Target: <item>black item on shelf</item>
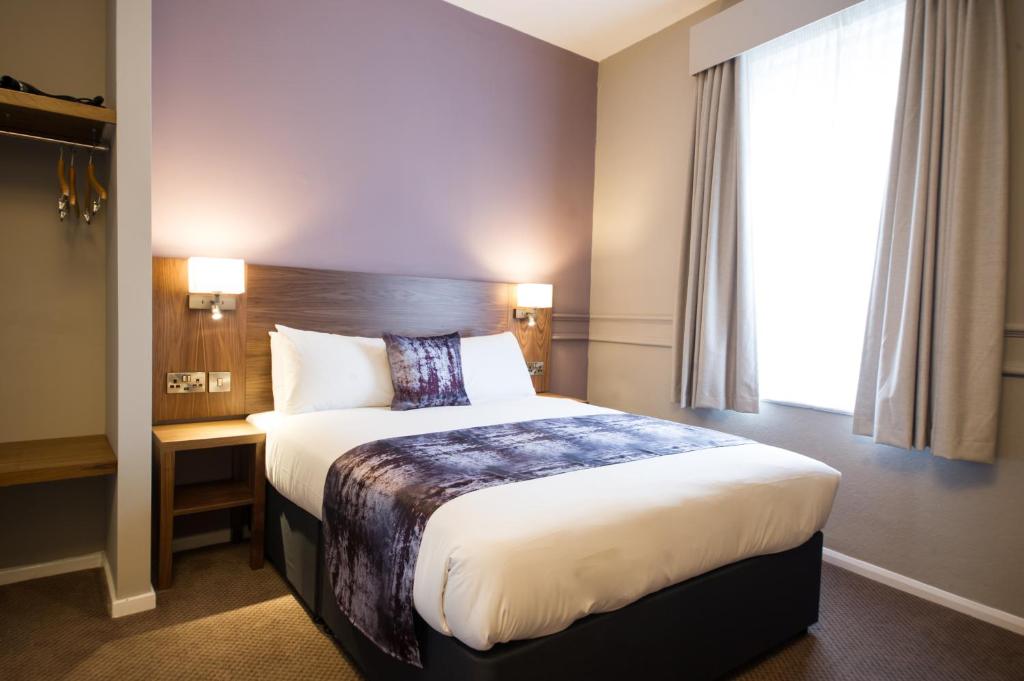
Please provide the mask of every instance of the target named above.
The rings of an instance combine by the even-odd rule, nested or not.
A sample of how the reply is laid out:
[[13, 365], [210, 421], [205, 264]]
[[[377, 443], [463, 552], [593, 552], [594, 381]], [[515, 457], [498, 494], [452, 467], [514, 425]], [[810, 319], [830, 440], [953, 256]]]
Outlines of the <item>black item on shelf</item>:
[[3, 75], [0, 79], [0, 88], [14, 90], [31, 94], [44, 96], [62, 100], [80, 103], [93, 106], [102, 107], [104, 99], [102, 96], [98, 96], [90, 98], [80, 98], [67, 95], [56, 95], [47, 93], [24, 81], [20, 81], [8, 75]]

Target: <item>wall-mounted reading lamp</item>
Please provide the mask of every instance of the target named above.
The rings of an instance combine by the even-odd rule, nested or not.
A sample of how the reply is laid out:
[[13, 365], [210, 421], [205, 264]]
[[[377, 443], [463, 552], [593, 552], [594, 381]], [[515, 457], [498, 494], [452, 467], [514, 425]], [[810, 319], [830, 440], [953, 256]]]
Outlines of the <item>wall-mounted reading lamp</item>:
[[236, 309], [237, 301], [236, 296], [245, 292], [245, 260], [237, 259], [198, 257], [190, 257], [188, 261], [188, 283], [189, 293], [188, 300], [190, 309], [210, 309], [214, 320], [221, 320], [223, 311]]
[[553, 286], [548, 284], [524, 283], [517, 285], [517, 305], [514, 311], [514, 319], [527, 319], [529, 327], [536, 326], [536, 310], [542, 308], [551, 308], [553, 299]]

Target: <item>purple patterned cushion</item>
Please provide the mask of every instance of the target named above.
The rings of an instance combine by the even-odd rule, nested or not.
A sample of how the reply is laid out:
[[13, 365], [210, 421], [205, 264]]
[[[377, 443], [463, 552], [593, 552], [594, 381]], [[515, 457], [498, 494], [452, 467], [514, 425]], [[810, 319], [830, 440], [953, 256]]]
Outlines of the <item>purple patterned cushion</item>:
[[439, 406], [465, 406], [470, 404], [464, 385], [461, 361], [461, 341], [458, 333], [429, 337], [408, 337], [384, 333], [383, 337], [386, 346], [394, 390], [394, 396], [391, 407], [395, 411], [400, 411]]

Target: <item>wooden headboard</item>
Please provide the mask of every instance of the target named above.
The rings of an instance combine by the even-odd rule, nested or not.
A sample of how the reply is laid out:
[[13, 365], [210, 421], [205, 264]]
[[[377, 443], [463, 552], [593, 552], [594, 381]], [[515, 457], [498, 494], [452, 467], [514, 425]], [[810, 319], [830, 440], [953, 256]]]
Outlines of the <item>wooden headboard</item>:
[[[277, 324], [318, 331], [375, 337], [387, 332], [409, 335], [428, 335], [458, 331], [464, 335], [480, 335], [512, 330], [519, 340], [527, 360], [549, 362], [551, 338], [551, 310], [540, 310], [537, 327], [512, 319], [514, 284], [254, 265], [247, 265], [247, 292], [239, 298], [238, 308], [215, 323], [206, 312], [187, 309], [187, 268], [185, 259], [153, 258], [154, 294], [153, 423], [238, 416], [272, 409], [269, 332]], [[174, 371], [232, 371], [232, 392], [166, 395], [166, 373]], [[547, 390], [549, 370], [533, 379], [537, 391]]]

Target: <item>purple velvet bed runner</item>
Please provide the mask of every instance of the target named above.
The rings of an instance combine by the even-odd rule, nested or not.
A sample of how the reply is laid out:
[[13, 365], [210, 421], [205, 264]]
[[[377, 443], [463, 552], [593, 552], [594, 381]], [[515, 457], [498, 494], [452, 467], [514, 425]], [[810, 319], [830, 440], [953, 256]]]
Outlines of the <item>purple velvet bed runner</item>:
[[384, 651], [405, 662], [422, 666], [414, 627], [413, 578], [423, 530], [430, 515], [445, 502], [475, 490], [586, 469], [697, 450], [746, 443], [747, 439], [687, 425], [633, 414], [618, 413], [537, 420], [385, 439], [358, 446], [340, 457], [331, 467], [326, 480], [323, 507], [324, 548], [331, 582], [339, 608], [353, 624]]

